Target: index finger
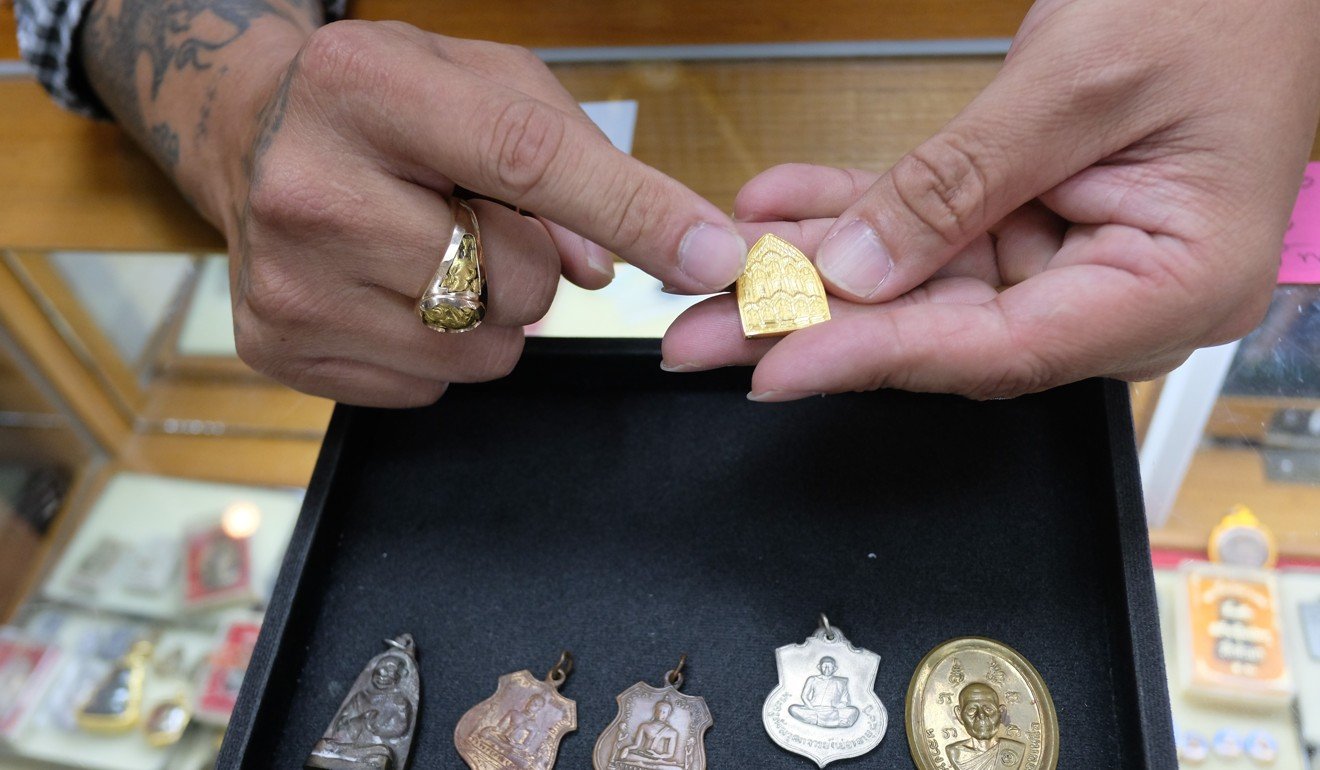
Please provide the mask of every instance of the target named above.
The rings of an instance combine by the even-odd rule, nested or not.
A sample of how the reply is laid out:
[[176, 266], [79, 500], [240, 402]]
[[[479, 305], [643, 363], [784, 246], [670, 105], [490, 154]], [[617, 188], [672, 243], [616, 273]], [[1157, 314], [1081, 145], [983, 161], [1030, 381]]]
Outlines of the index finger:
[[[369, 87], [349, 89], [344, 97], [354, 102], [349, 110], [363, 139], [373, 145], [385, 163], [407, 178], [425, 179], [439, 172], [461, 186], [533, 211], [612, 251], [676, 289], [697, 293], [721, 290], [734, 282], [741, 271], [747, 247], [728, 216], [680, 183], [614, 148], [601, 133], [548, 104], [473, 74], [422, 46], [400, 46], [363, 28], [340, 24], [334, 40], [320, 45], [334, 60], [323, 70], [343, 76], [346, 67], [366, 68], [354, 80]], [[309, 47], [303, 57], [318, 53]]]

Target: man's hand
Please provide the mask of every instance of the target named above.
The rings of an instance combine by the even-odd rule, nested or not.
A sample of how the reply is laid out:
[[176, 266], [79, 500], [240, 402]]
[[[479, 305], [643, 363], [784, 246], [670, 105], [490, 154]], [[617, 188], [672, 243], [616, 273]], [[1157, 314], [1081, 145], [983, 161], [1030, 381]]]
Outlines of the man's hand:
[[[364, 405], [407, 406], [433, 402], [449, 383], [488, 380], [507, 374], [521, 355], [524, 327], [547, 311], [561, 273], [587, 288], [604, 286], [612, 277], [611, 249], [680, 291], [707, 292], [723, 289], [740, 273], [745, 247], [728, 216], [675, 181], [614, 149], [541, 62], [525, 49], [434, 35], [398, 22], [341, 22], [317, 28], [318, 19], [298, 16], [307, 5], [274, 0], [194, 0], [179, 7], [142, 0], [99, 0], [82, 46], [98, 92], [228, 238], [236, 338], [240, 355], [253, 367], [306, 392]], [[440, 261], [453, 224], [446, 198], [456, 186], [531, 211], [535, 219], [489, 201], [476, 201], [489, 288], [488, 310], [481, 327], [463, 334], [436, 334], [415, 317], [414, 302]], [[155, 72], [149, 94], [141, 76]]]
[[1107, 0], [1039, 0], [1027, 16], [1000, 75], [958, 117], [883, 175], [799, 165], [772, 168], [744, 186], [734, 211], [748, 240], [774, 231], [813, 255], [831, 293], [834, 321], [794, 333], [781, 341], [742, 340], [732, 297], [710, 299], [679, 317], [664, 340], [665, 367], [682, 371], [758, 362], [750, 398], [774, 402], [815, 394], [886, 387], [960, 393], [979, 398], [1017, 395], [1099, 374], [1139, 380], [1170, 371], [1198, 347], [1240, 338], [1258, 323], [1270, 299], [1283, 234], [1317, 124], [1320, 96], [1320, 11], [1308, 0], [1260, 4]]

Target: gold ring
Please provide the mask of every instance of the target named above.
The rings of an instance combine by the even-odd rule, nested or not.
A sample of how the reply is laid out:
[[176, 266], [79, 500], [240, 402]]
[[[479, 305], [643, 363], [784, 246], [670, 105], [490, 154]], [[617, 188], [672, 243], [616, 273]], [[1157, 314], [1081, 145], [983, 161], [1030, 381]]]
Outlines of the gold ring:
[[462, 199], [454, 198], [450, 201], [454, 222], [451, 238], [438, 268], [422, 290], [417, 305], [418, 315], [426, 326], [441, 333], [470, 331], [480, 325], [486, 312], [487, 287], [481, 263], [483, 253], [477, 219], [471, 207]]

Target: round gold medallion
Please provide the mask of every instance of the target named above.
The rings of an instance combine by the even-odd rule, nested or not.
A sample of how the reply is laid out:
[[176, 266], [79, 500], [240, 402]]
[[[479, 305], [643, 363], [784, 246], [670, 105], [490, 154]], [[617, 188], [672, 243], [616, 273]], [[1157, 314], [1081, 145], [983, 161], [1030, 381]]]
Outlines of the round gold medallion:
[[910, 749], [918, 770], [1055, 770], [1058, 761], [1059, 741], [1058, 718], [1050, 695], [1041, 676], [1027, 660], [1007, 646], [989, 639], [970, 637], [946, 641], [926, 655], [917, 668], [906, 696], [907, 730]]

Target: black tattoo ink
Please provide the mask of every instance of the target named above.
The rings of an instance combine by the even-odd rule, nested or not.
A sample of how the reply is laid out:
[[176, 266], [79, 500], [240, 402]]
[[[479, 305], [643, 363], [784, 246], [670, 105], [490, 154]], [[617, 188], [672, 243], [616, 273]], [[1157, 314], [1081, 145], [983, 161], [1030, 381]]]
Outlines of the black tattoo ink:
[[[307, 9], [303, 0], [124, 0], [112, 16], [109, 0], [94, 1], [83, 26], [81, 44], [82, 57], [95, 92], [140, 143], [153, 150], [163, 147], [154, 141], [158, 125], [148, 126], [149, 105], [155, 101], [170, 72], [189, 70], [204, 71], [214, 66], [213, 56], [246, 34], [257, 20], [273, 16], [302, 27], [314, 27], [322, 22], [319, 9]], [[143, 62], [149, 67], [151, 82], [149, 93], [139, 93], [137, 72]], [[156, 159], [168, 167], [178, 164], [159, 154]], [[162, 146], [178, 148], [177, 141]]]
[[[250, 192], [260, 184], [263, 158], [283, 124], [288, 105], [290, 87], [300, 67], [301, 59], [300, 53], [291, 62], [272, 98], [262, 109], [258, 116], [258, 134], [249, 152], [244, 155], [243, 162]], [[236, 259], [235, 301], [241, 301], [247, 296], [249, 283], [250, 247], [248, 223], [251, 217], [251, 196], [249, 192], [236, 216], [241, 224], [231, 259]]]
[[199, 143], [209, 133], [209, 121], [214, 103], [217, 95], [219, 81], [228, 73], [228, 65], [223, 65], [219, 70], [215, 79], [211, 81], [206, 90], [203, 102], [199, 111], [199, 117], [194, 134], [195, 143]]
[[161, 160], [168, 170], [172, 170], [178, 164], [180, 153], [178, 133], [168, 123], [162, 122], [151, 126], [151, 147], [154, 155]]
[[250, 152], [244, 160], [250, 187], [255, 187], [259, 182], [262, 158], [270, 147], [282, 126], [287, 109], [290, 87], [300, 67], [301, 55], [294, 58], [282, 79], [272, 99], [262, 109], [258, 117], [258, 132]]

